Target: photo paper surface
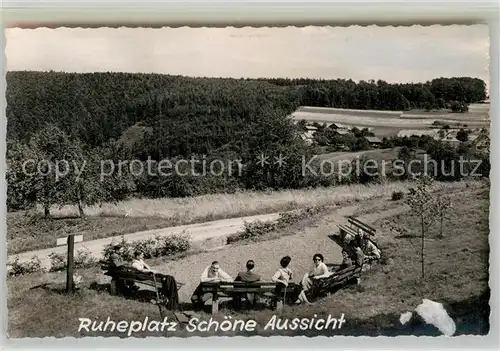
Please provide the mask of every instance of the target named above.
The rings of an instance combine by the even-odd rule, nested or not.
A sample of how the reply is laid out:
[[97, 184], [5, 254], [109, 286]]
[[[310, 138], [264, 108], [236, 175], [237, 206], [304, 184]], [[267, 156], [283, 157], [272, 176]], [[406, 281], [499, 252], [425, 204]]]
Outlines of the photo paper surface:
[[245, 336], [483, 336], [490, 333], [489, 243], [490, 189], [490, 115], [489, 30], [487, 25], [413, 26], [404, 27], [348, 26], [180, 28], [6, 28], [6, 84], [7, 282], [8, 334], [9, 338], [116, 337], [123, 338]]

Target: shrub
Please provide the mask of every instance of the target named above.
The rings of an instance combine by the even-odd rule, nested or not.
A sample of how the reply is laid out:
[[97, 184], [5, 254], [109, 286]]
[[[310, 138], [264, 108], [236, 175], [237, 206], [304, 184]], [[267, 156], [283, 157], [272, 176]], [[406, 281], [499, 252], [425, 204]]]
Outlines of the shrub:
[[308, 207], [299, 211], [279, 213], [279, 218], [275, 221], [263, 221], [257, 220], [253, 222], [245, 222], [243, 230], [227, 237], [226, 243], [229, 244], [242, 240], [249, 239], [255, 239], [259, 238], [265, 234], [281, 229], [312, 216], [321, 211], [322, 207]]
[[467, 112], [469, 109], [468, 104], [464, 102], [456, 101], [454, 101], [450, 103], [450, 108], [453, 112], [457, 112], [462, 113]]
[[[83, 248], [78, 250], [77, 250], [73, 260], [74, 264], [74, 268], [85, 268], [93, 266], [98, 260], [93, 256], [88, 248]], [[51, 261], [51, 266], [49, 271], [53, 272], [62, 270], [66, 269], [67, 265], [67, 255], [64, 253], [50, 253], [49, 257]]]
[[159, 248], [156, 254], [156, 257], [161, 256], [168, 256], [176, 254], [187, 251], [191, 248], [191, 243], [190, 236], [184, 233], [178, 235], [176, 234], [165, 237], [158, 241], [160, 243]]
[[13, 262], [10, 262], [6, 265], [10, 265], [10, 269], [8, 269], [7, 274], [9, 276], [18, 276], [31, 273], [39, 272], [43, 272], [45, 270], [41, 266], [41, 261], [36, 255], [32, 259], [26, 262], [19, 262], [19, 257], [16, 257]]
[[119, 246], [118, 253], [123, 261], [129, 261], [133, 260], [135, 252], [139, 251], [143, 253], [145, 258], [154, 258], [164, 256], [168, 256], [188, 251], [191, 247], [191, 239], [189, 235], [183, 232], [184, 233], [171, 235], [164, 237], [157, 236], [154, 238], [132, 241], [123, 240], [119, 243], [113, 242], [105, 246], [103, 250], [103, 256], [104, 260], [109, 260], [110, 256], [114, 251], [115, 246]]
[[391, 200], [396, 201], [400, 200], [404, 198], [404, 193], [401, 191], [394, 191], [392, 194]]
[[286, 212], [280, 213], [277, 222], [277, 227], [282, 228], [308, 218], [317, 214], [324, 208], [324, 206], [320, 206], [312, 207], [314, 206], [309, 206], [305, 208], [298, 211], [290, 212]]
[[53, 272], [62, 270], [66, 268], [66, 259], [65, 254], [59, 253], [50, 253], [49, 256], [51, 263], [51, 265], [49, 271]]
[[76, 252], [76, 254], [74, 258], [74, 267], [77, 268], [85, 268], [89, 267], [93, 265], [97, 262], [97, 259], [93, 256], [88, 248], [82, 248]]
[[102, 252], [103, 257], [106, 261], [110, 259], [111, 252], [112, 254], [114, 250], [114, 246], [118, 246], [118, 253], [121, 258], [126, 261], [129, 261], [133, 259], [134, 253], [134, 247], [130, 241], [125, 241], [123, 238], [119, 243], [113, 242], [105, 246]]
[[252, 222], [245, 222], [243, 230], [236, 233], [227, 237], [227, 245], [237, 241], [248, 239], [254, 239], [260, 237], [265, 234], [271, 232], [277, 228], [277, 221], [263, 221], [257, 220]]

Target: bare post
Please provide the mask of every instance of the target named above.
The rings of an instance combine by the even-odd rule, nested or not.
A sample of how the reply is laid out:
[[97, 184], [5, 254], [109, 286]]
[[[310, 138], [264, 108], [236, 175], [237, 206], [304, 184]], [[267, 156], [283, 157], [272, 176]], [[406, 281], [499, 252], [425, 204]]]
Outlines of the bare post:
[[72, 293], [73, 289], [73, 278], [74, 252], [74, 235], [69, 235], [67, 239], [68, 250], [67, 257], [67, 285], [66, 287], [67, 293]]

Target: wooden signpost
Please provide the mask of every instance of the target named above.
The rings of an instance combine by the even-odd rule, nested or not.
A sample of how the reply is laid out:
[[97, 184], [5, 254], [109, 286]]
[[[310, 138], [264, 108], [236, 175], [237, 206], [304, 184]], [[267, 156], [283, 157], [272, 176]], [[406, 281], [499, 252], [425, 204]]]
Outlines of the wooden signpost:
[[83, 242], [83, 235], [77, 235], [71, 234], [64, 238], [58, 238], [56, 244], [58, 245], [56, 246], [67, 245], [68, 249], [67, 254], [67, 276], [66, 289], [67, 293], [73, 293], [73, 279], [74, 257], [74, 242]]

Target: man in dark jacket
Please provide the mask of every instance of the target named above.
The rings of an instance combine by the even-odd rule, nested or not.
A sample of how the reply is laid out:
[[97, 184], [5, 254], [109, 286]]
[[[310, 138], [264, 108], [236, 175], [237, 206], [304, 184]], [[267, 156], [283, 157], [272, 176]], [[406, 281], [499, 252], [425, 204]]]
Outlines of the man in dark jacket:
[[255, 264], [253, 260], [249, 260], [248, 262], [247, 260], [246, 266], [247, 270], [245, 271], [239, 272], [235, 280], [236, 281], [251, 282], [255, 282], [260, 280], [260, 275], [253, 272], [253, 268], [254, 270]]
[[[255, 282], [260, 281], [261, 278], [259, 274], [254, 273], [253, 271], [255, 264], [253, 260], [249, 260], [246, 264], [246, 271], [239, 272], [235, 280], [236, 281], [251, 283]], [[246, 296], [247, 301], [255, 305], [258, 301], [258, 295], [254, 293], [247, 293]], [[241, 300], [242, 294], [238, 294], [234, 296], [235, 301], [235, 305], [239, 305]]]

